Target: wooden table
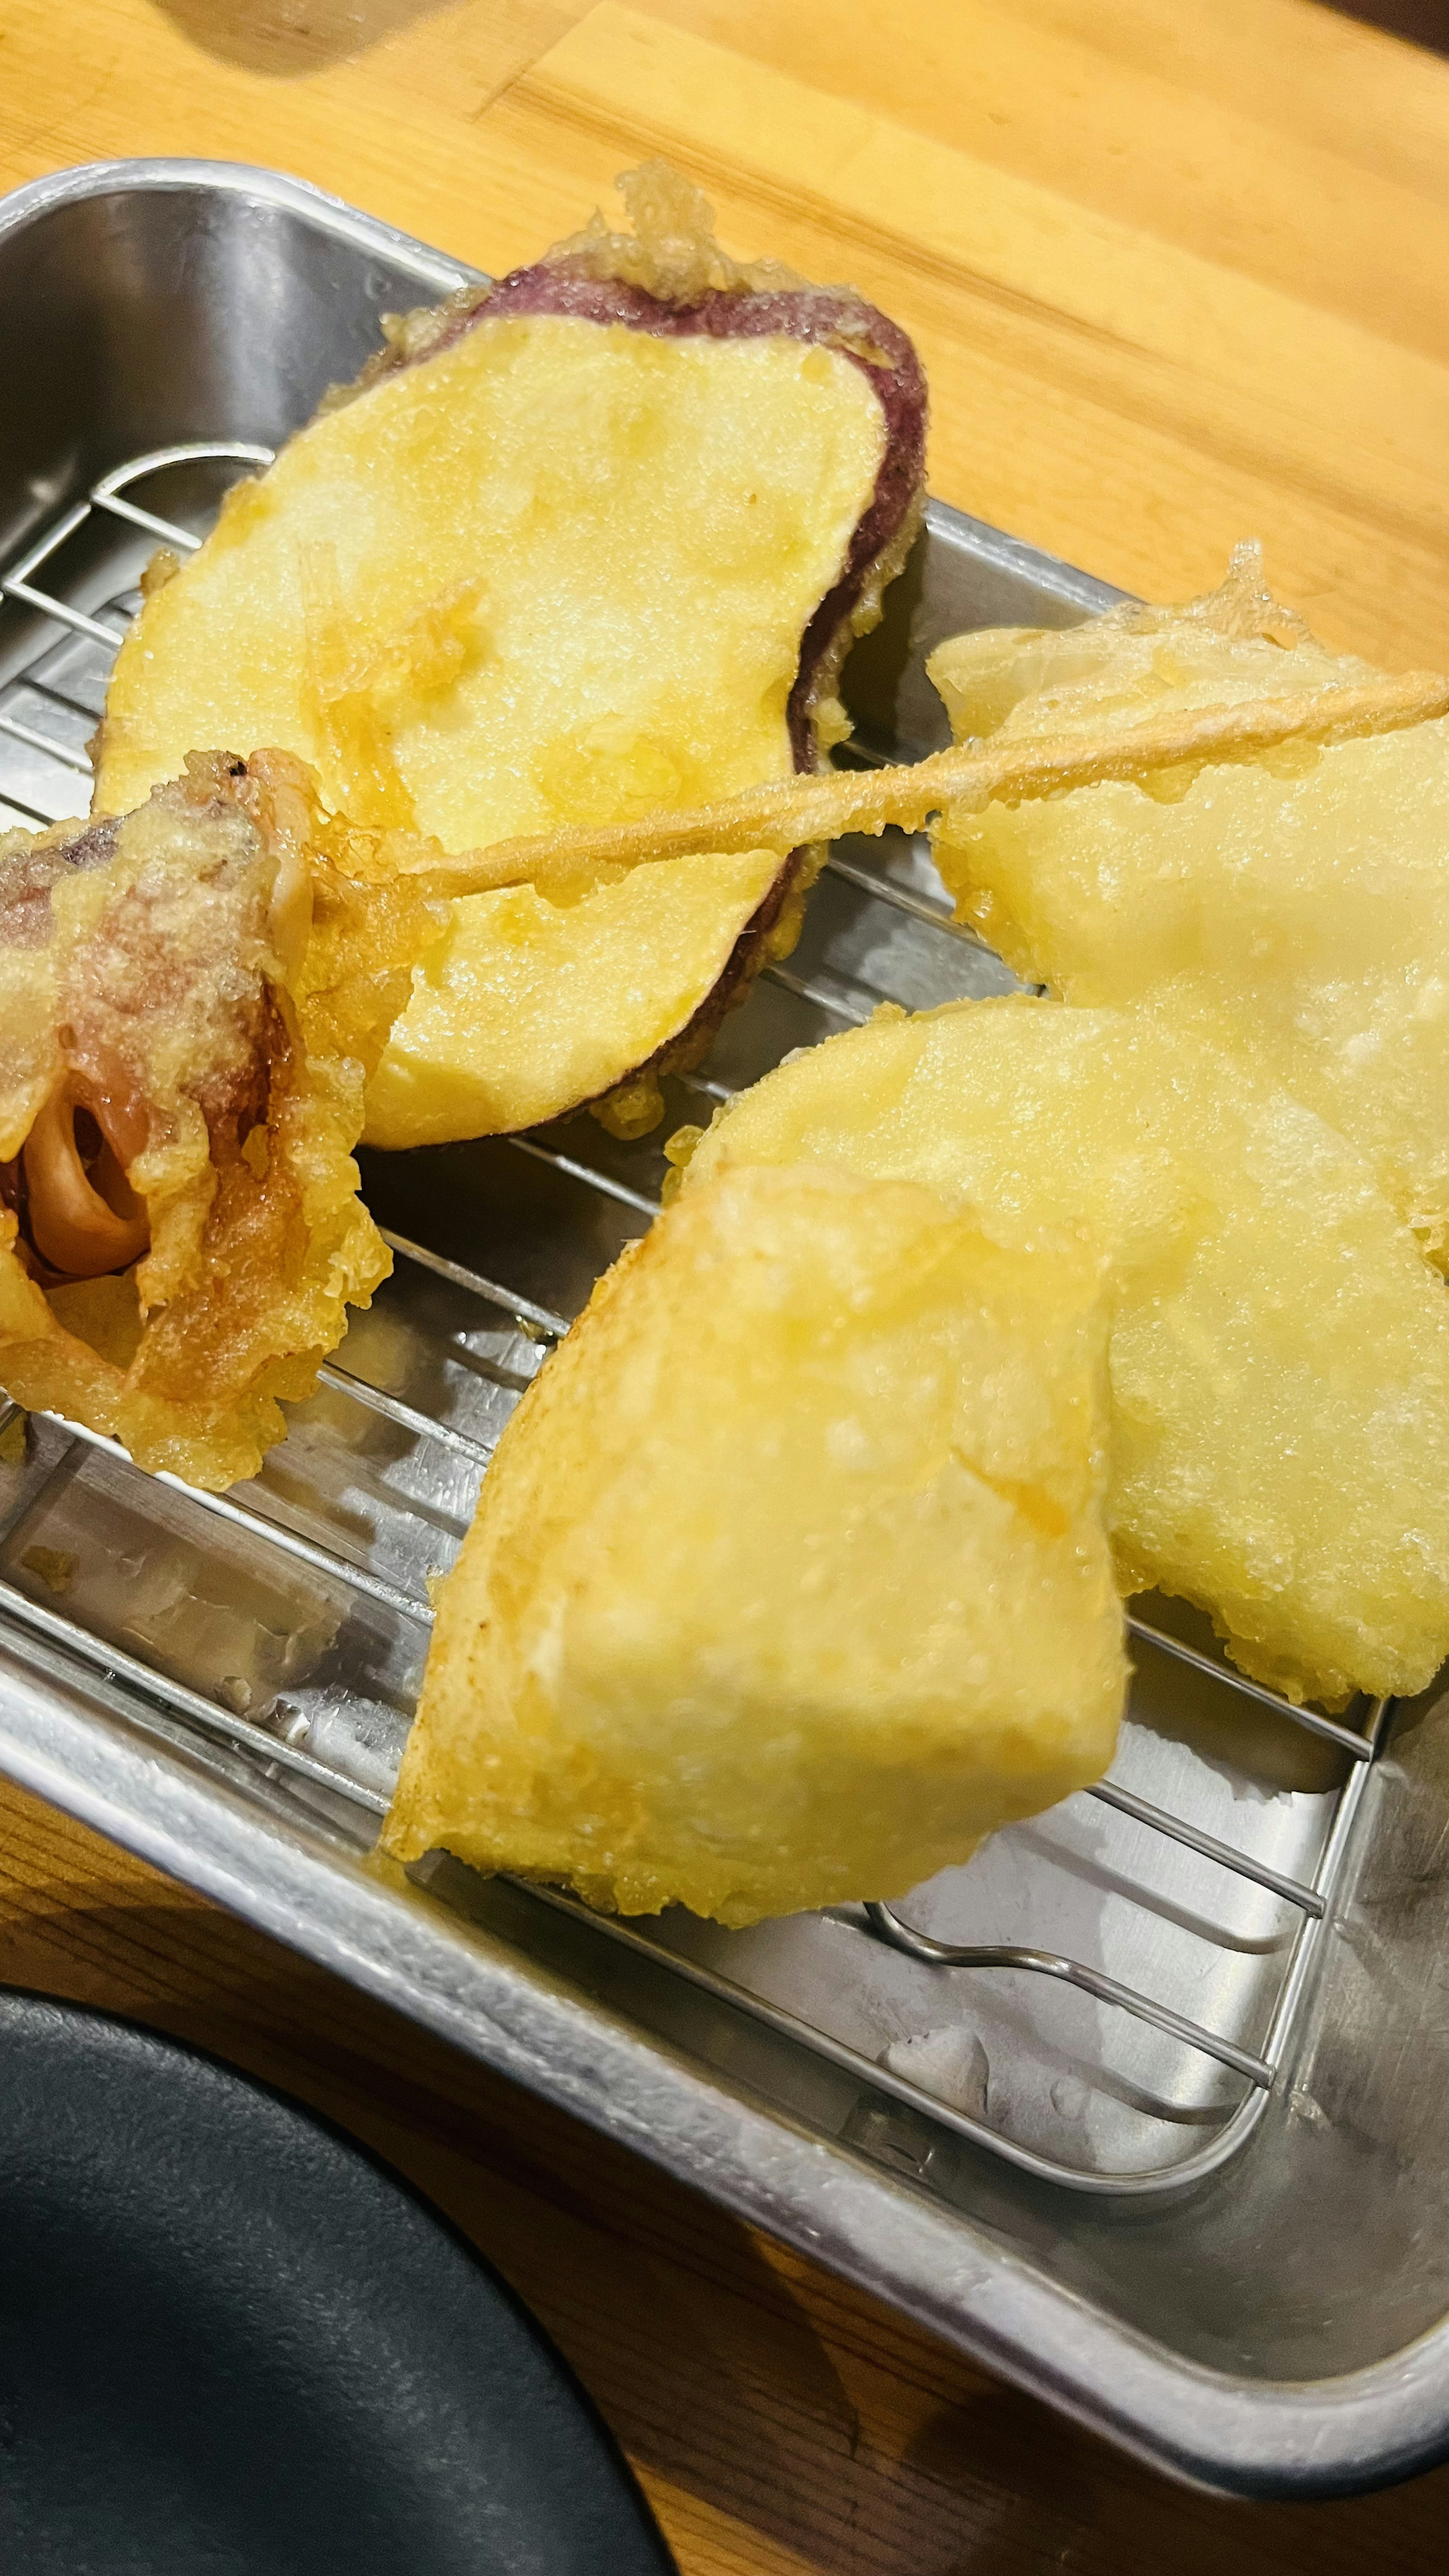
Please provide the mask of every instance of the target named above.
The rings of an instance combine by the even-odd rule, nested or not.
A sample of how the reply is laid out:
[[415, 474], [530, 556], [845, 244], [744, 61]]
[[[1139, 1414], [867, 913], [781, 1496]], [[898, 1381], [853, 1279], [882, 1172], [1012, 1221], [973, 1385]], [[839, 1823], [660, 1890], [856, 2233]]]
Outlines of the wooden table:
[[[933, 387], [932, 486], [939, 494], [1135, 590], [1171, 598], [1215, 579], [1233, 539], [1261, 533], [1274, 579], [1330, 636], [1392, 663], [1449, 663], [1449, 65], [1296, 0], [999, 0], [602, 0], [465, 0], [7, 0], [0, 12], [0, 186], [102, 155], [191, 153], [267, 162], [296, 172], [483, 266], [501, 270], [578, 225], [621, 167], [664, 150], [708, 189], [730, 245], [856, 281], [916, 334]], [[1319, 2576], [1425, 2576], [1444, 2567], [1449, 2469], [1386, 2496], [1327, 2508], [1237, 2508], [1179, 2493], [992, 2383], [915, 2331], [31, 1800], [0, 1791], [0, 1977], [105, 2004], [196, 2039], [329, 2110], [419, 2181], [502, 2266], [574, 2361], [635, 2461], [687, 2576], [1029, 2576], [1060, 2567], [1110, 2576], [1304, 2570]]]

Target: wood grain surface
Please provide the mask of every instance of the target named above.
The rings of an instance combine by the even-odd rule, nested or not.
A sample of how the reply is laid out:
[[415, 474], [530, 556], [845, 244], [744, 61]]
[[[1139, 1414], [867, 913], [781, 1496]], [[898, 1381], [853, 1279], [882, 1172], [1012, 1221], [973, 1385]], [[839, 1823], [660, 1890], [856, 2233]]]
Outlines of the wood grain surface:
[[[0, 185], [105, 155], [187, 153], [264, 162], [296, 172], [485, 267], [503, 269], [579, 223], [622, 166], [664, 150], [708, 188], [730, 245], [860, 284], [916, 334], [933, 385], [932, 488], [1132, 589], [1167, 598], [1213, 580], [1235, 538], [1262, 535], [1274, 579], [1323, 629], [1396, 667], [1449, 662], [1449, 64], [1300, 0], [1000, 0], [661, 0], [583, 10], [566, 0], [478, 0], [434, 11], [421, 0], [0, 0]], [[992, 2383], [909, 2327], [25, 1796], [0, 1790], [0, 1978], [101, 2003], [197, 2040], [322, 2106], [408, 2171], [500, 2264], [567, 2351], [635, 2460], [686, 2576], [1156, 2576], [1437, 2575], [1446, 2563], [1449, 2469], [1383, 2496], [1318, 2508], [1233, 2507], [1176, 2491]]]

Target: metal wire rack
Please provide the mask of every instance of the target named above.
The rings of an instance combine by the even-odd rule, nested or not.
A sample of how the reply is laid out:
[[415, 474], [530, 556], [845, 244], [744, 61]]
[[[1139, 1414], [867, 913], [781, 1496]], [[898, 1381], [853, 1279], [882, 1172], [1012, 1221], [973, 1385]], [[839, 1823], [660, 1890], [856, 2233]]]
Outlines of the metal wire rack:
[[[1167, 2164], [1108, 2171], [1048, 2150], [991, 2116], [988, 2103], [951, 2099], [775, 1996], [748, 1963], [737, 1973], [724, 1936], [703, 1951], [603, 1917], [587, 1916], [601, 1937], [642, 1952], [860, 2076], [862, 2086], [1044, 2178], [1080, 2190], [1129, 2196], [1185, 2184], [1222, 2162], [1244, 2142], [1284, 2067], [1293, 2017], [1333, 1903], [1336, 1882], [1389, 1704], [1375, 1702], [1356, 1725], [1291, 1705], [1153, 1619], [1131, 1616], [1133, 1638], [1239, 1708], [1261, 1709], [1334, 1749], [1343, 1771], [1327, 1802], [1315, 1861], [1302, 1876], [1112, 1777], [1083, 1794], [1089, 1801], [1284, 1908], [1290, 1928], [1257, 1945], [1275, 1950], [1276, 1974], [1256, 2040], [1219, 2031], [1138, 1984], [1061, 1950], [1022, 1942], [952, 1941], [915, 1926], [897, 1905], [840, 1910], [839, 1927], [929, 1972], [1005, 1970], [1070, 1987], [1226, 2070], [1245, 2090], [1196, 2114], [1207, 2141]], [[267, 449], [221, 441], [156, 450], [110, 472], [30, 544], [0, 582], [25, 631], [0, 668], [0, 820], [40, 826], [87, 809], [89, 772], [86, 742], [135, 593], [114, 586], [117, 559], [107, 533], [192, 551], [203, 533], [138, 502], [134, 488], [172, 477], [212, 483], [193, 515], [205, 522], [220, 477], [268, 463]], [[24, 1555], [0, 1577], [0, 1609], [32, 1635], [106, 1673], [140, 1711], [155, 1709], [339, 1809], [366, 1820], [387, 1807], [389, 1748], [368, 1765], [344, 1731], [319, 1729], [280, 1691], [254, 1712], [188, 1682], [160, 1655], [139, 1654], [23, 1579]], [[351, 1339], [321, 1373], [329, 1397], [447, 1461], [454, 1523], [463, 1523], [511, 1399], [569, 1318], [524, 1291], [395, 1230], [386, 1234], [400, 1268], [470, 1303], [505, 1353], [483, 1361], [493, 1416], [459, 1420], [378, 1383]], [[168, 1477], [141, 1480], [116, 1444], [75, 1424], [57, 1424], [45, 1491], [87, 1454], [173, 1496], [179, 1531], [208, 1524], [321, 1580], [334, 1600], [363, 1604], [390, 1625], [400, 1669], [417, 1675], [431, 1615], [425, 1585], [361, 1542], [321, 1537], [284, 1486], [262, 1480], [229, 1495], [201, 1494]], [[648, 1221], [658, 1208], [646, 1151], [630, 1159], [593, 1137], [574, 1151], [551, 1136], [516, 1136], [505, 1146], [578, 1196]], [[967, 940], [927, 881], [833, 851], [828, 872], [863, 907], [880, 907], [944, 942]], [[765, 973], [783, 995], [830, 1022], [867, 1016], [839, 977], [774, 964]], [[737, 1087], [713, 1069], [682, 1077], [702, 1103], [719, 1103]], [[1161, 1890], [1126, 1879], [1117, 1893], [1148, 1916], [1161, 1911]], [[535, 1889], [536, 1901], [584, 1916], [572, 1897]], [[0, 1404], [0, 1434], [15, 1411]]]

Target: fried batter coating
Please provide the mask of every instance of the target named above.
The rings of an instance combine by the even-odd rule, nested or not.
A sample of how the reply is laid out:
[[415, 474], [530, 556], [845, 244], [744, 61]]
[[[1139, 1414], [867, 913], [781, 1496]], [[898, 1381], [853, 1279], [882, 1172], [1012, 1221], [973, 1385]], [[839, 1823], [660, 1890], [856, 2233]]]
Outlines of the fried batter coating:
[[[1249, 1046], [1290, 1089], [1361, 1146], [1431, 1258], [1449, 1262], [1449, 722], [1439, 718], [1320, 750], [1290, 737], [1275, 752], [1193, 774], [1169, 762], [1141, 782], [1092, 785], [1051, 802], [949, 814], [935, 844], [938, 864], [960, 907], [1022, 975], [1078, 1005], [1129, 1005], [1160, 995], [1182, 1020]], [[1004, 630], [961, 637], [939, 648], [929, 667], [962, 737], [987, 733], [992, 753], [1026, 752], [1041, 737], [1110, 746], [1129, 725], [1189, 726], [1299, 688], [1343, 702], [1381, 677], [1356, 658], [1329, 654], [1265, 588], [1257, 548], [1241, 548], [1221, 589], [1180, 609], [1123, 608], [1063, 634]]]
[[[149, 596], [118, 657], [100, 740], [97, 811], [135, 802], [198, 740], [281, 743], [316, 765], [328, 804], [360, 825], [426, 831], [454, 853], [572, 821], [608, 823], [814, 766], [848, 727], [835, 692], [843, 651], [869, 625], [920, 524], [925, 384], [907, 336], [849, 289], [817, 287], [725, 258], [699, 191], [658, 163], [622, 182], [637, 229], [615, 235], [598, 222], [528, 267], [391, 326], [387, 349], [287, 444], [265, 475], [236, 487], [206, 545]], [[661, 1115], [658, 1073], [695, 1060], [765, 960], [794, 942], [817, 855], [788, 844], [764, 867], [713, 853], [626, 885], [605, 865], [506, 901], [483, 889], [459, 903], [369, 1090], [368, 1142], [393, 1148], [510, 1131], [609, 1097], [605, 1123], [637, 1126]]]
[[215, 1490], [251, 1473], [285, 1427], [277, 1399], [303, 1397], [343, 1331], [348, 1303], [365, 1303], [391, 1261], [356, 1192], [363, 1091], [439, 914], [386, 845], [326, 825], [309, 771], [286, 753], [260, 753], [249, 762], [206, 752], [129, 816], [0, 839], [0, 1383], [25, 1407], [58, 1411], [120, 1440], [140, 1464]]
[[1341, 1707], [1354, 1692], [1411, 1693], [1425, 1687], [1449, 1652], [1449, 1300], [1356, 1149], [1243, 1056], [1220, 1052], [1158, 1011], [1083, 1010], [1024, 998], [956, 1004], [915, 1018], [888, 1012], [779, 1068], [721, 1112], [688, 1163], [684, 1189], [737, 1164], [816, 1162], [922, 1183], [1027, 1246], [1063, 1224], [1091, 1233], [1111, 1262], [1109, 1525], [1124, 1591], [1161, 1588], [1207, 1610], [1240, 1668], [1293, 1697]]
[[385, 1835], [399, 1858], [442, 1846], [477, 1866], [569, 1881], [592, 1903], [634, 1913], [678, 1902], [732, 1924], [829, 1902], [901, 1894], [1008, 1820], [1039, 1810], [1100, 1775], [1112, 1757], [1125, 1680], [1120, 1614], [1102, 1522], [1102, 1315], [1099, 1265], [1070, 1239], [1033, 1253], [1003, 1248], [923, 1188], [802, 1169], [733, 1171], [690, 1190], [611, 1271], [506, 1428], [461, 1558], [445, 1585], [422, 1698]]
[[1155, 786], [1165, 771], [1180, 779], [1208, 766], [1286, 750], [1289, 759], [1314, 749], [1421, 726], [1449, 712], [1449, 679], [1417, 671], [1392, 679], [1373, 675], [1358, 685], [1337, 678], [1246, 702], [1136, 717], [1114, 729], [978, 742], [974, 738], [917, 762], [795, 778], [675, 811], [660, 811], [612, 826], [573, 825], [432, 861], [438, 890], [464, 895], [528, 885], [570, 901], [590, 870], [631, 870], [691, 855], [788, 849], [792, 841], [879, 834], [891, 826], [914, 832], [944, 813], [951, 826], [991, 804], [1015, 807], [1107, 780]]

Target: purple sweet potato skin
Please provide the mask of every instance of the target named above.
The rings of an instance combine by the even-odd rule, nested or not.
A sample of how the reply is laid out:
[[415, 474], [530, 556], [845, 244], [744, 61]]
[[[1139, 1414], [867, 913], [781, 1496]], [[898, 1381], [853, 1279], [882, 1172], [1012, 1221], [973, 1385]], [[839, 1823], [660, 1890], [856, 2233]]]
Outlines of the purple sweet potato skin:
[[[900, 542], [924, 488], [927, 398], [924, 374], [912, 341], [898, 325], [846, 287], [712, 288], [692, 304], [672, 304], [625, 280], [598, 277], [566, 252], [519, 270], [440, 311], [436, 330], [409, 351], [397, 346], [373, 362], [358, 385], [440, 354], [484, 321], [548, 314], [645, 331], [660, 337], [788, 337], [833, 348], [867, 375], [884, 413], [885, 445], [872, 496], [855, 529], [840, 576], [817, 606], [805, 631], [786, 713], [794, 770], [807, 774], [819, 765], [813, 714], [823, 668], [830, 669], [877, 564]], [[635, 1079], [689, 1067], [702, 1058], [727, 1011], [747, 992], [809, 853], [801, 847], [786, 855], [772, 889], [742, 932], [711, 995], [689, 1024], [636, 1071]]]
[[813, 771], [818, 757], [811, 718], [817, 676], [844, 623], [852, 617], [875, 564], [895, 541], [923, 486], [928, 395], [914, 344], [898, 325], [847, 289], [807, 286], [762, 290], [715, 288], [691, 305], [675, 306], [624, 280], [596, 278], [565, 255], [514, 271], [471, 305], [456, 310], [447, 327], [420, 356], [434, 357], [483, 321], [549, 314], [641, 330], [660, 337], [788, 337], [833, 348], [868, 376], [885, 416], [886, 446], [871, 501], [857, 524], [840, 578], [819, 603], [805, 632], [787, 711], [795, 770]]

